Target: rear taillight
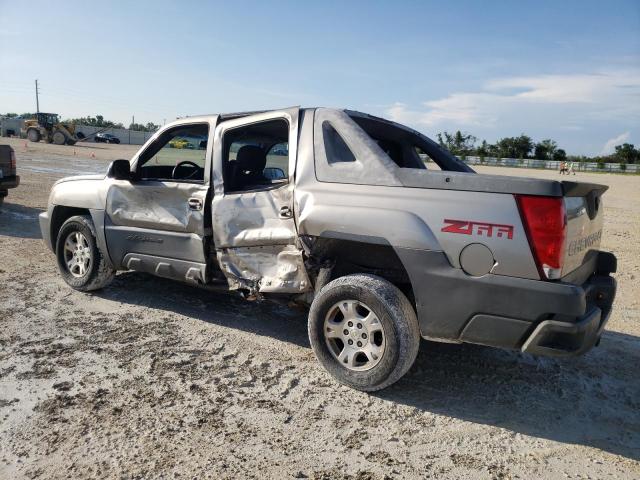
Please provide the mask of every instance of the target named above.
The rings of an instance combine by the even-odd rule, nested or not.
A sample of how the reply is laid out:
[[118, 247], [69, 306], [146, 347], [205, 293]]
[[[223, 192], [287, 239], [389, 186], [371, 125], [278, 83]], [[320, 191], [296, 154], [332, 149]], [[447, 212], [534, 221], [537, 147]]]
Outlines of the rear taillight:
[[547, 279], [557, 279], [561, 277], [567, 223], [563, 198], [557, 197], [551, 197], [516, 195], [516, 199], [528, 239], [534, 255], [539, 272]]
[[10, 164], [11, 170], [15, 171], [16, 167], [16, 159], [15, 152], [12, 148], [10, 154]]

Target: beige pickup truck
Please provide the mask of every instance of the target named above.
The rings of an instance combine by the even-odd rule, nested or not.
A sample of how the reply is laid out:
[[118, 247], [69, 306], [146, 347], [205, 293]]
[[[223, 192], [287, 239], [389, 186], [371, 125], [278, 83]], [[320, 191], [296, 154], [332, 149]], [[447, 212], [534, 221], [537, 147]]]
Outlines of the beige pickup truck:
[[[118, 270], [137, 270], [213, 289], [237, 292], [250, 299], [293, 299], [310, 305], [308, 326], [311, 346], [322, 365], [339, 381], [354, 388], [371, 391], [383, 388], [400, 379], [414, 363], [421, 338], [454, 343], [467, 342], [519, 350], [541, 355], [567, 356], [585, 353], [599, 341], [615, 296], [616, 257], [600, 250], [605, 186], [575, 182], [481, 175], [423, 135], [407, 127], [363, 113], [346, 110], [296, 107], [272, 111], [210, 115], [182, 119], [160, 129], [131, 160], [115, 160], [104, 175], [66, 178], [53, 185], [47, 210], [40, 217], [43, 238], [56, 256], [61, 275], [71, 287], [85, 291], [105, 287]], [[174, 148], [181, 143], [194, 148]]]

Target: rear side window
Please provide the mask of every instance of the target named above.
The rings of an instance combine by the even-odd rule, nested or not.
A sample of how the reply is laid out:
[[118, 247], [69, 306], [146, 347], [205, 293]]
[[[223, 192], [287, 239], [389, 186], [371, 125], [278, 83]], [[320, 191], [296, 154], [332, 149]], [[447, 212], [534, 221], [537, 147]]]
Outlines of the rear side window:
[[325, 121], [322, 128], [323, 132], [323, 137], [328, 163], [333, 164], [339, 162], [355, 162], [356, 158], [343, 139], [340, 135], [330, 123]]
[[416, 154], [417, 154], [421, 161], [424, 165], [426, 169], [431, 170], [442, 170], [440, 166], [433, 159], [430, 155], [421, 148], [415, 145], [414, 150]]
[[223, 173], [226, 192], [238, 192], [270, 189], [288, 183], [289, 173], [289, 125], [285, 119], [275, 119], [251, 124], [231, 129], [224, 134], [223, 143]]

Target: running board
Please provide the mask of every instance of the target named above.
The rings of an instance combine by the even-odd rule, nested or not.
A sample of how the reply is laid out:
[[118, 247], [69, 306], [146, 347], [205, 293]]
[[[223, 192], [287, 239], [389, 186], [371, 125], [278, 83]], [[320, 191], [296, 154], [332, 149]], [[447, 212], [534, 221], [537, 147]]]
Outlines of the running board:
[[161, 277], [168, 278], [194, 284], [202, 284], [206, 283], [206, 265], [199, 263], [162, 257], [141, 254], [129, 253], [124, 258], [123, 263], [127, 269], [142, 272], [149, 273]]

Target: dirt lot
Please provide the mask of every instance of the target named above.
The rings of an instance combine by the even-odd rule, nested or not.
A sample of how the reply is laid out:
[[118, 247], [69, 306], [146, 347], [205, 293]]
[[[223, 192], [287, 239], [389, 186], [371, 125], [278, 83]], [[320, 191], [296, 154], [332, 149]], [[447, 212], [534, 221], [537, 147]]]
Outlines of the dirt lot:
[[[304, 313], [265, 303], [251, 303], [140, 274], [121, 272], [111, 286], [93, 295], [73, 291], [58, 277], [54, 259], [41, 240], [36, 215], [46, 207], [48, 192], [55, 179], [74, 173], [103, 171], [110, 159], [131, 157], [134, 147], [107, 145], [59, 147], [13, 140], [23, 185], [10, 192], [0, 217], [0, 478], [386, 478], [640, 478], [640, 229], [640, 177], [580, 174], [574, 178], [611, 185], [605, 197], [606, 219], [603, 247], [616, 253], [619, 260], [619, 293], [612, 318], [600, 346], [582, 358], [560, 361], [476, 346], [423, 343], [418, 360], [408, 375], [393, 387], [371, 396], [338, 386], [316, 362], [308, 344]], [[557, 173], [493, 168], [490, 173], [558, 177]]]

